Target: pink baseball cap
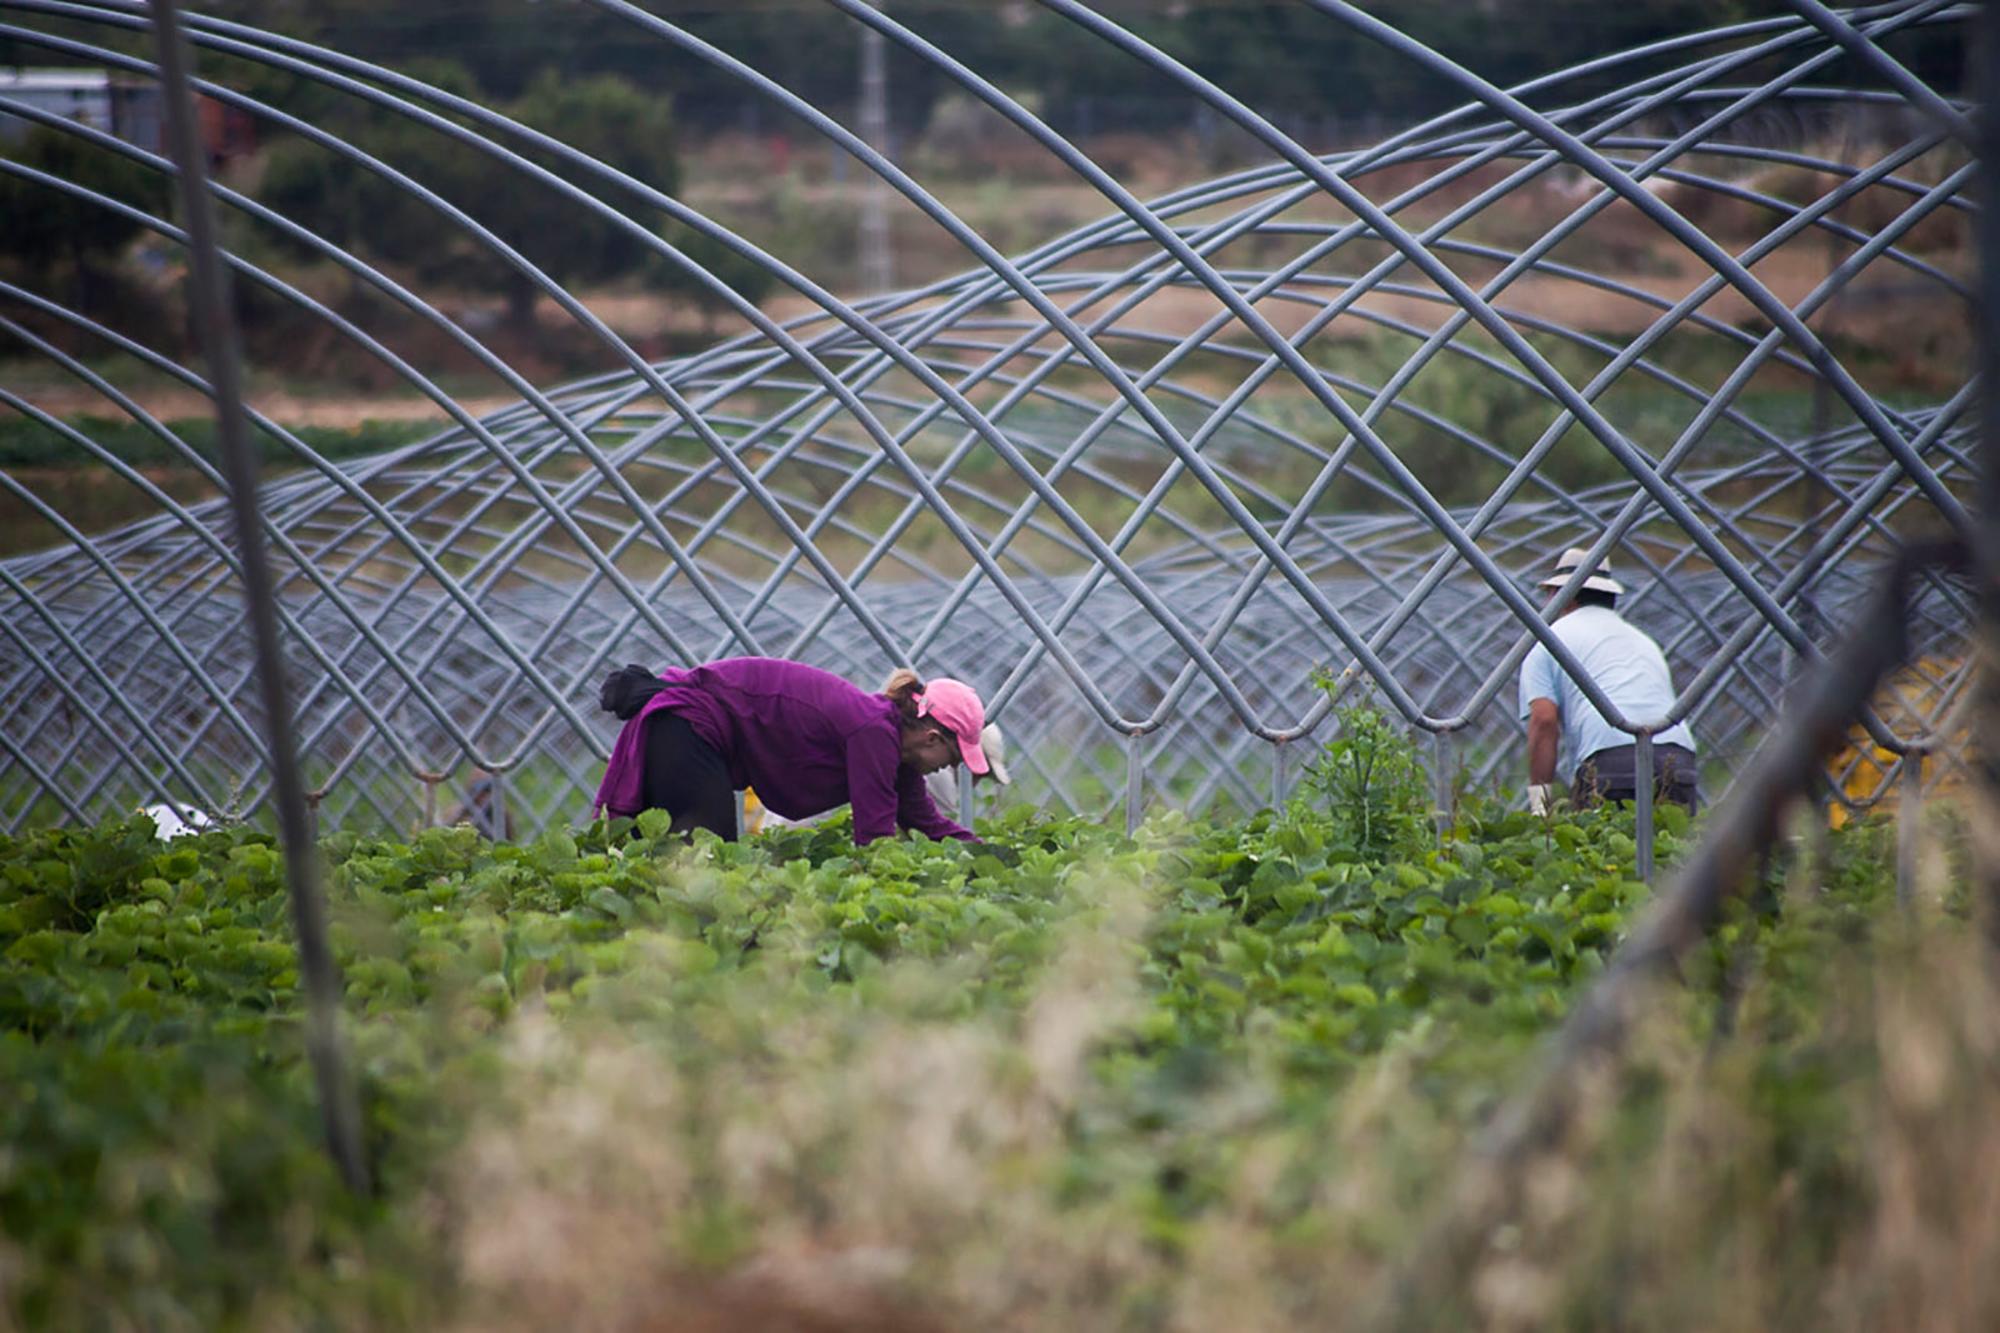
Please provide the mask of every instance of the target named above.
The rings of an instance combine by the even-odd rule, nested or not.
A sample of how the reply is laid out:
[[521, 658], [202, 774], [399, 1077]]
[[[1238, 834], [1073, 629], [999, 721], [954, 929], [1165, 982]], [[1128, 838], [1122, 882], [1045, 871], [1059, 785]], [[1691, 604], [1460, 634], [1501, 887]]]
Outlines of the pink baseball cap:
[[934, 718], [953, 733], [964, 761], [974, 775], [985, 775], [990, 767], [981, 743], [981, 734], [985, 724], [983, 705], [977, 693], [968, 684], [949, 678], [937, 678], [925, 684], [917, 701], [918, 716]]

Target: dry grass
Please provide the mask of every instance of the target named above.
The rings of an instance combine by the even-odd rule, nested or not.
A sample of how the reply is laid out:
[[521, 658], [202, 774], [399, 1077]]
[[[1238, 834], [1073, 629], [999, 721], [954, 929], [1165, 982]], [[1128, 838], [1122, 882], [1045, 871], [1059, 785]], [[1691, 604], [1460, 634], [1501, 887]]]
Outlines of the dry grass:
[[[1666, 993], [1620, 1065], [1592, 1073], [1575, 1131], [1534, 1165], [1467, 1271], [1424, 1272], [1402, 1304], [1376, 1305], [1391, 1263], [1460, 1178], [1454, 1163], [1488, 1099], [1439, 1096], [1452, 1038], [1422, 1029], [1369, 1065], [1332, 1104], [1284, 1105], [1278, 1044], [1253, 1037], [1246, 1071], [1191, 1098], [1171, 1130], [1122, 1127], [1092, 1057], [1133, 1015], [1143, 917], [1129, 886], [1103, 885], [1109, 905], [1077, 927], [1020, 1016], [952, 1016], [950, 977], [912, 964], [892, 970], [850, 1003], [772, 1002], [690, 1019], [668, 1043], [531, 1016], [515, 1025], [509, 1098], [494, 1105], [439, 1186], [439, 1215], [454, 1218], [466, 1329], [735, 1330], [1482, 1328], [1950, 1330], [2000, 1326], [2000, 989], [1972, 930], [1935, 911], [1880, 927], [1874, 946], [1768, 959], [1725, 1039], [1711, 1032], [1713, 999], [1700, 986]], [[1153, 1185], [1190, 1152], [1216, 1188], [1190, 1217], [1161, 1217]], [[1794, 910], [1809, 916], [1820, 890], [1797, 883]], [[1953, 873], [1937, 851], [1926, 862], [1934, 890]]]

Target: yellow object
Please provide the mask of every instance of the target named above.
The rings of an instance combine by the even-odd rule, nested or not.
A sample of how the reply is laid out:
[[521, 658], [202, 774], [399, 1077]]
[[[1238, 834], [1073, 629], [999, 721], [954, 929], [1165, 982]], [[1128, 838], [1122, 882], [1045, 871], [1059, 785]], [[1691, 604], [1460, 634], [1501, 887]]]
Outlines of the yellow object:
[[[1859, 722], [1850, 727], [1847, 744], [1828, 761], [1827, 775], [1838, 783], [1848, 803], [1831, 802], [1828, 814], [1829, 826], [1836, 829], [1877, 807], [1887, 805], [1897, 793], [1886, 784], [1900, 757], [1876, 744]], [[1960, 678], [1962, 659], [1926, 658], [1900, 671], [1888, 680], [1872, 702], [1878, 713], [1899, 736], [1920, 737], [1930, 719], [1940, 716], [1947, 691]], [[1935, 756], [1924, 756], [1921, 777], [1928, 784], [1937, 772]], [[1939, 743], [1960, 746], [1968, 740], [1962, 730], [1959, 735], [1937, 738]]]

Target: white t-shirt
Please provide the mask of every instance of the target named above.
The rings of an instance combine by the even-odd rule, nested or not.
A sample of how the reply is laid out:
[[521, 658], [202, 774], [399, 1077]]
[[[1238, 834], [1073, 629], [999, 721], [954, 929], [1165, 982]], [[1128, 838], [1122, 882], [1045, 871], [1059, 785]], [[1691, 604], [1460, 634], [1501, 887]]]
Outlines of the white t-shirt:
[[[1629, 723], [1645, 723], [1664, 718], [1676, 696], [1664, 655], [1652, 638], [1608, 608], [1582, 605], [1556, 621], [1550, 628]], [[1561, 717], [1569, 769], [1601, 750], [1633, 744], [1633, 735], [1612, 727], [1556, 662], [1546, 646], [1534, 644], [1520, 667], [1519, 715], [1526, 720], [1533, 699], [1546, 698], [1556, 702]], [[1654, 735], [1655, 744], [1678, 744], [1693, 752], [1696, 743], [1684, 721]]]

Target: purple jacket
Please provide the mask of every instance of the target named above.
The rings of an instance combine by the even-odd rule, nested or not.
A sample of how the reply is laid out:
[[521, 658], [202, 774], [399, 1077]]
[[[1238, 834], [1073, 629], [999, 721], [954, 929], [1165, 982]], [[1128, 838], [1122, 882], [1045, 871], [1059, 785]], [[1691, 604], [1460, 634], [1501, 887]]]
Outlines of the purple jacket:
[[763, 658], [735, 658], [660, 673], [667, 685], [621, 728], [594, 805], [614, 816], [636, 815], [642, 803], [645, 721], [658, 710], [672, 711], [725, 759], [734, 788], [753, 787], [765, 807], [786, 818], [801, 819], [850, 802], [857, 845], [894, 834], [899, 827], [918, 830], [935, 839], [948, 837], [976, 841], [975, 834], [939, 814], [918, 771], [901, 763], [901, 726], [894, 703], [883, 695], [867, 694], [837, 675], [793, 661]]

